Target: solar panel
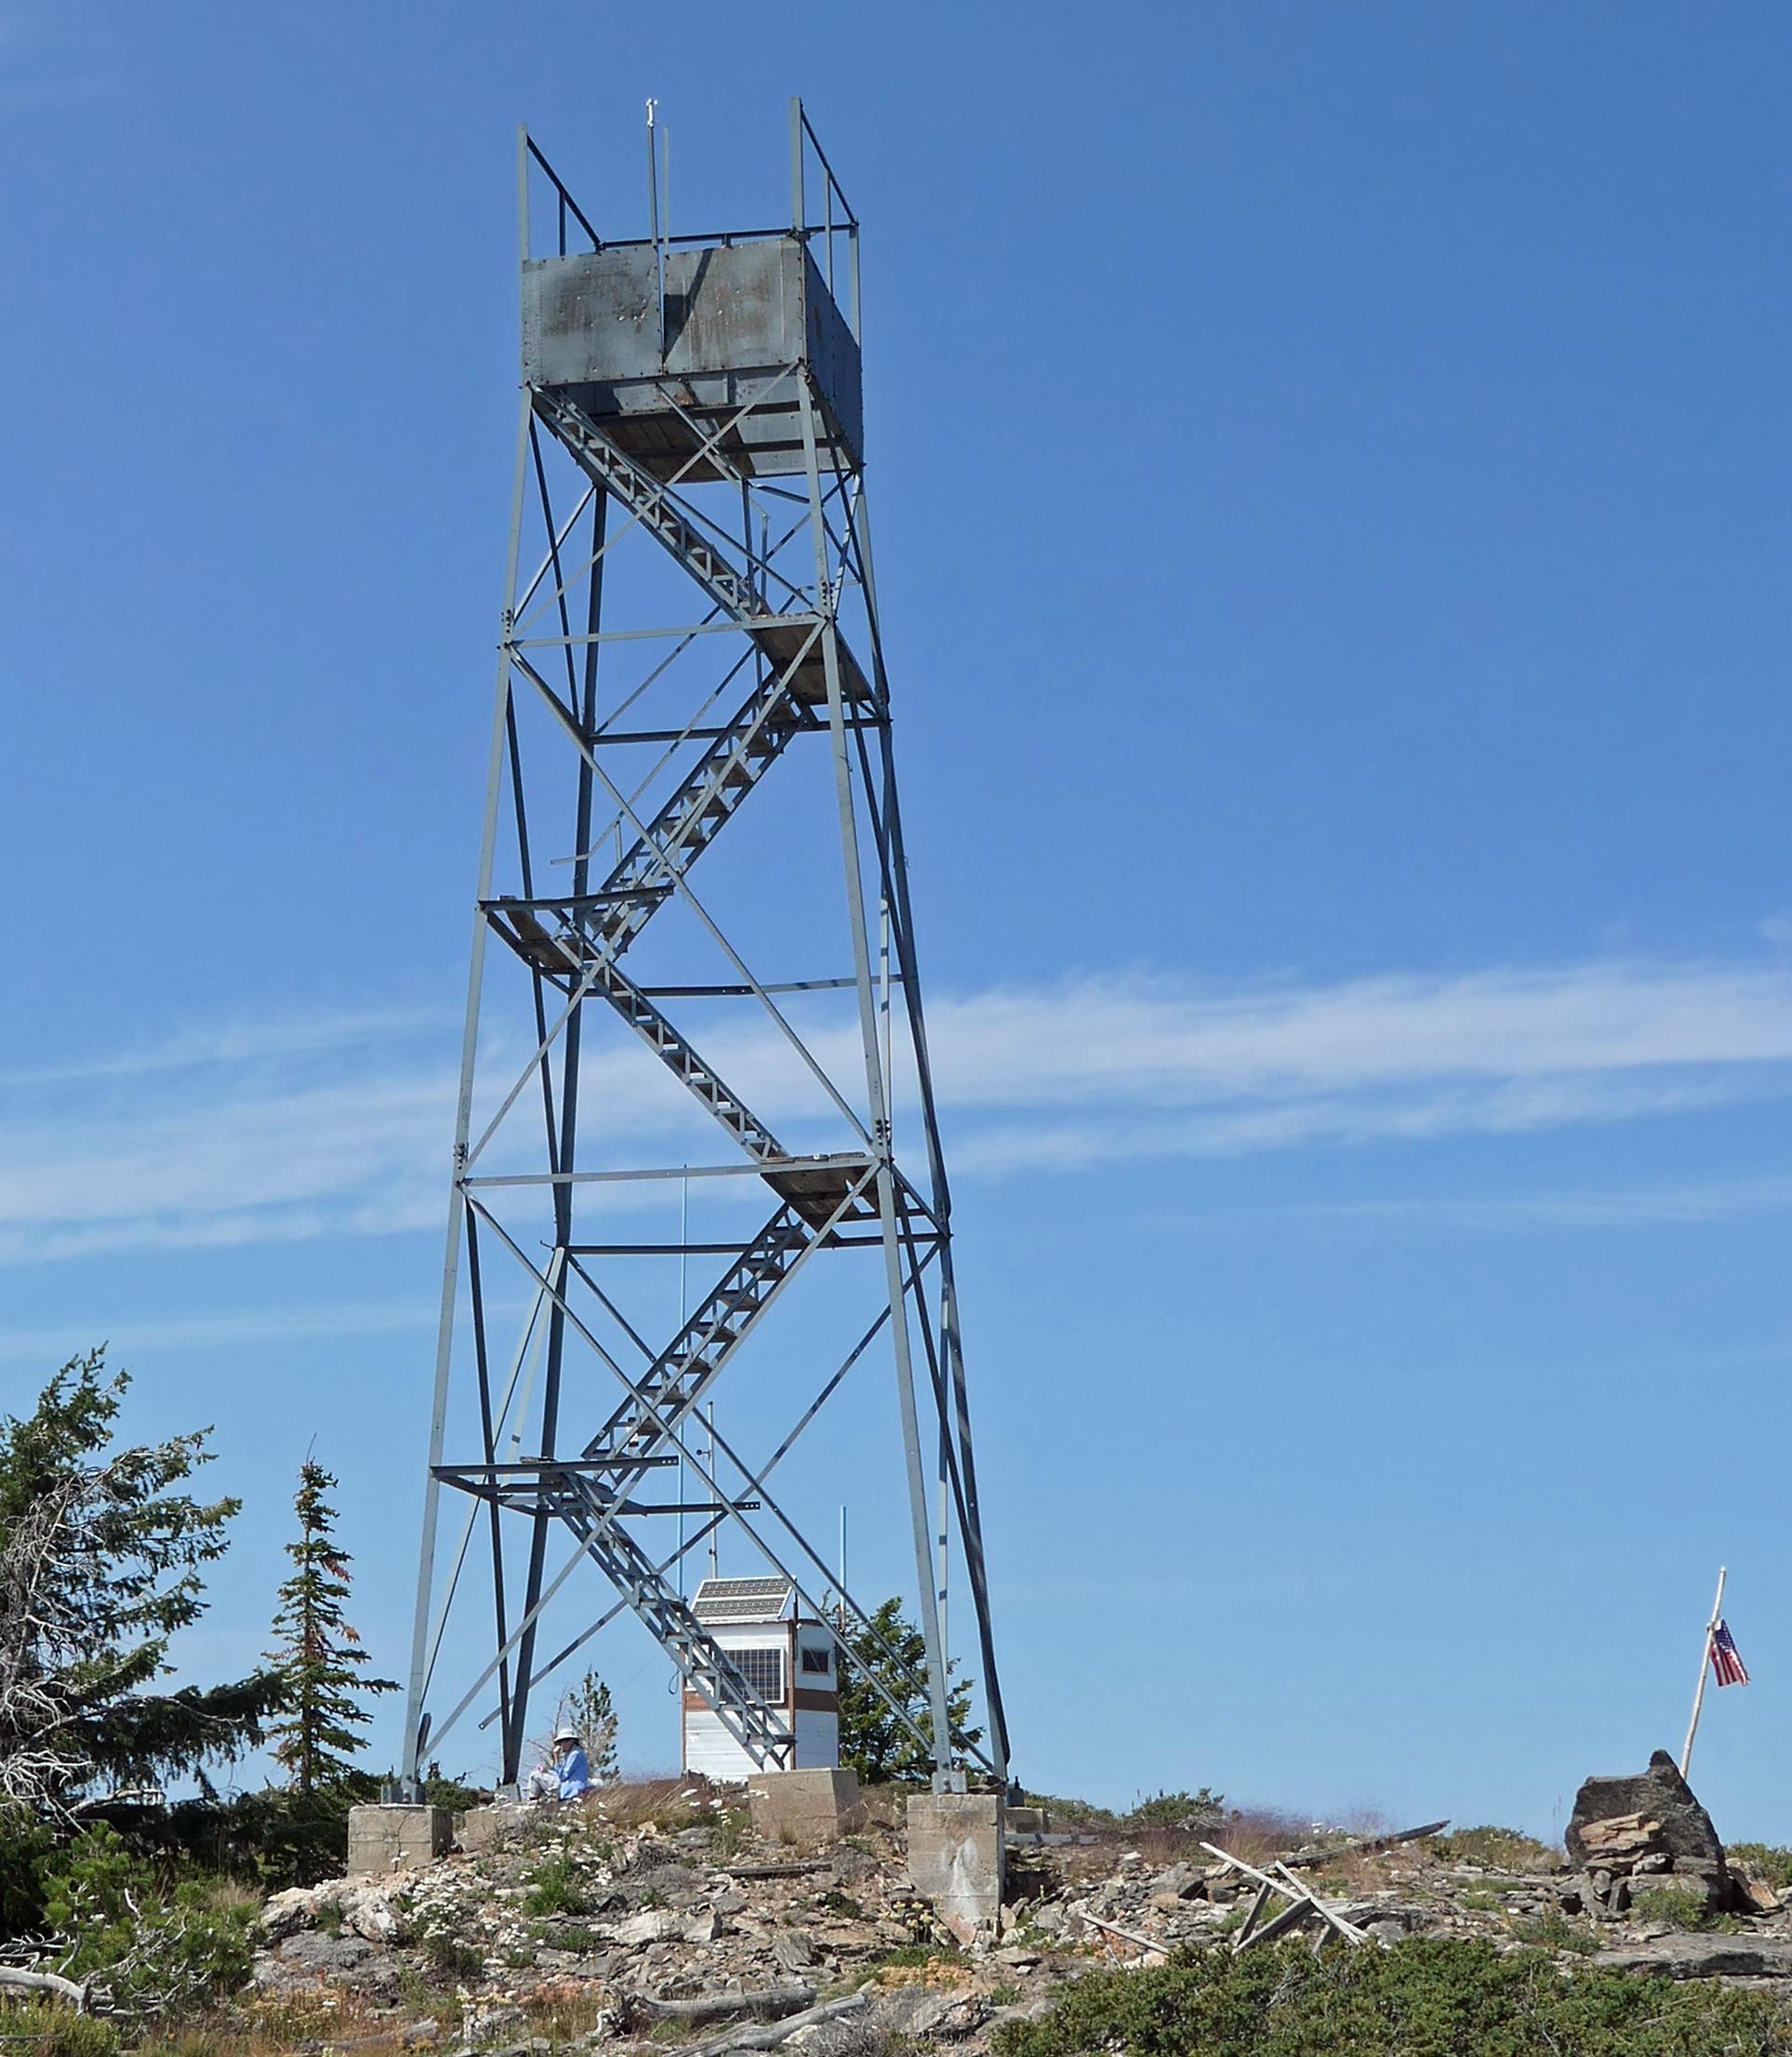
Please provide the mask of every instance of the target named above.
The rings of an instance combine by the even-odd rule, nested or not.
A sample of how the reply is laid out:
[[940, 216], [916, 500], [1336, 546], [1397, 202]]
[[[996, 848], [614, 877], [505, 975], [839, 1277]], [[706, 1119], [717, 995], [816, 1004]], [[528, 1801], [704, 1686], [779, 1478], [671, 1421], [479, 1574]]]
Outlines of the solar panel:
[[698, 1620], [708, 1623], [776, 1620], [781, 1617], [794, 1589], [790, 1581], [780, 1577], [707, 1579], [699, 1585], [692, 1607]]

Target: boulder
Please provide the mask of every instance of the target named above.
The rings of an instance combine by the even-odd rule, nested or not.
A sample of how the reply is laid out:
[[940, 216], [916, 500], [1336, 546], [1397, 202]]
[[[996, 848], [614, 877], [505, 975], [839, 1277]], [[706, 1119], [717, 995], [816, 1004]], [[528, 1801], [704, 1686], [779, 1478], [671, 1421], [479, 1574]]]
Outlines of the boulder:
[[344, 1892], [339, 1901], [344, 1928], [366, 1941], [378, 1944], [391, 1944], [398, 1933], [399, 1921], [384, 1893], [365, 1888]]
[[631, 1949], [667, 1942], [708, 1943], [714, 1940], [720, 1930], [714, 1914], [707, 1909], [693, 1913], [671, 1909], [650, 1909], [636, 1914], [617, 1924], [609, 1933], [609, 1940]]
[[[1579, 1790], [1564, 1839], [1571, 1860], [1592, 1870], [1627, 1871], [1646, 1848], [1637, 1848], [1639, 1824], [1652, 1824], [1644, 1847], [1666, 1851], [1676, 1870], [1711, 1868], [1719, 1880], [1723, 1878], [1724, 1849], [1709, 1818], [1666, 1750], [1655, 1751], [1645, 1772], [1632, 1776], [1597, 1776], [1586, 1779]], [[1599, 1847], [1599, 1837], [1613, 1833], [1597, 1825], [1616, 1823], [1626, 1825], [1616, 1837], [1626, 1856], [1621, 1859]]]
[[1600, 1968], [1675, 1977], [1792, 1978], [1792, 1941], [1772, 1935], [1670, 1933], [1650, 1942], [1596, 1952], [1588, 1961]]
[[295, 1934], [282, 1944], [277, 1954], [284, 1964], [317, 1973], [332, 1974], [357, 1971], [378, 1955], [378, 1947], [365, 1939], [346, 1933], [334, 1936], [314, 1930]]
[[816, 1951], [808, 1937], [794, 1930], [780, 1930], [772, 1934], [771, 1944], [773, 1957], [781, 1969], [794, 1972], [812, 1967], [816, 1961]]
[[904, 1984], [871, 1994], [870, 2021], [875, 2027], [888, 2035], [914, 2039], [955, 2039], [973, 2031], [988, 2011], [988, 2003], [979, 1996], [916, 1984]]
[[274, 1893], [266, 1903], [262, 1912], [262, 1929], [269, 1942], [277, 1943], [316, 1924], [316, 1893], [313, 1888], [298, 1887]]

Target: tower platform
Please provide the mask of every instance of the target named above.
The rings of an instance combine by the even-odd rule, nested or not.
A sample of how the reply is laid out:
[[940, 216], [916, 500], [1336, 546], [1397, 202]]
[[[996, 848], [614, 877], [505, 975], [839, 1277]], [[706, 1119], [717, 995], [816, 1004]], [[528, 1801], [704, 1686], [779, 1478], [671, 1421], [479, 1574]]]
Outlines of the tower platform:
[[[856, 471], [863, 453], [859, 347], [803, 238], [786, 234], [758, 241], [694, 241], [663, 250], [651, 243], [614, 244], [596, 251], [530, 261], [523, 270], [523, 361], [525, 385], [564, 394], [602, 428], [613, 444], [657, 478], [703, 483], [741, 471], [754, 477], [798, 473], [806, 468], [795, 366], [807, 367], [817, 395], [824, 439], [818, 460], [826, 468]], [[716, 433], [726, 469], [697, 456]]]

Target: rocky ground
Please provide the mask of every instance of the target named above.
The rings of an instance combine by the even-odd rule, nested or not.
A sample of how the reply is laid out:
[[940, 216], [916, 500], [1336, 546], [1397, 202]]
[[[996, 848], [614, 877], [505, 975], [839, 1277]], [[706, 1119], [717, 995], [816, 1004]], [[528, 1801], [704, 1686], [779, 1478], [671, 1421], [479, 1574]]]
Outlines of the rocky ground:
[[[861, 1830], [816, 1853], [762, 1842], [722, 1798], [679, 1794], [644, 1820], [628, 1794], [609, 1794], [578, 1808], [533, 1810], [493, 1848], [376, 1882], [339, 1880], [272, 1899], [249, 2013], [301, 2044], [508, 2051], [524, 2057], [574, 2041], [620, 2051], [674, 2043], [706, 2052], [771, 2044], [824, 2057], [898, 2038], [984, 2050], [996, 2023], [1042, 2008], [1056, 1986], [1098, 1964], [1153, 1961], [1171, 1948], [1228, 1946], [1257, 1889], [1251, 1878], [1217, 1865], [1194, 1833], [1020, 1845], [1001, 1933], [961, 1950], [908, 1882], [896, 1800], [871, 1799]], [[1638, 1816], [1618, 1855], [1608, 1834], [1592, 1868], [1500, 1830], [1294, 1856], [1295, 1874], [1375, 1946], [1417, 1934], [1476, 1936], [1625, 1968], [1746, 1981], [1792, 1980], [1792, 1913], [1761, 1883], [1675, 1870], [1653, 1817]], [[1262, 1867], [1276, 1854], [1251, 1823], [1237, 1820], [1206, 1834]]]

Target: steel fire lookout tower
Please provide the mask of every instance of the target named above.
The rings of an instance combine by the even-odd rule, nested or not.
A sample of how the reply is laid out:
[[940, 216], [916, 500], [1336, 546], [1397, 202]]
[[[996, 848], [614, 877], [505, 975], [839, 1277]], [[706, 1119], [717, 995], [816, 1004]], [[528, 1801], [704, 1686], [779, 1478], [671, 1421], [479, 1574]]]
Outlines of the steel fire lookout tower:
[[[462, 1065], [406, 1730], [410, 1778], [467, 1715], [498, 1730], [504, 1778], [517, 1777], [531, 1695], [610, 1620], [632, 1611], [752, 1763], [788, 1765], [793, 1734], [684, 1596], [695, 1553], [728, 1546], [731, 1570], [787, 1578], [801, 1612], [848, 1639], [872, 1626], [825, 1554], [847, 1468], [855, 1499], [883, 1473], [926, 1643], [931, 1737], [890, 1697], [946, 1785], [1008, 1773], [954, 1289], [947, 1181], [937, 1132], [897, 800], [862, 458], [857, 222], [800, 105], [791, 104], [790, 225], [672, 236], [649, 107], [650, 236], [606, 240], [525, 133], [521, 139], [523, 399]], [[964, 1585], [986, 1711], [981, 1747], [950, 1748], [946, 1704], [947, 1569]], [[887, 1428], [803, 1473], [850, 1374], [855, 1405], [883, 1407]]]

